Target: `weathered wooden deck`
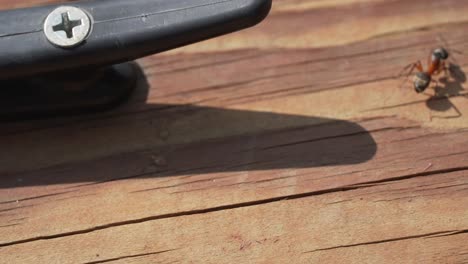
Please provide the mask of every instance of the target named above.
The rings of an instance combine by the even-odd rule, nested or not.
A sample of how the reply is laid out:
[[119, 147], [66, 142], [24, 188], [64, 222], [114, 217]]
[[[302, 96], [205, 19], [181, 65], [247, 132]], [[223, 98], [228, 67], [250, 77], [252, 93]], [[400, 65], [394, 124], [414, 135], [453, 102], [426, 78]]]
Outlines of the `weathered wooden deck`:
[[[111, 112], [69, 118], [0, 124], [0, 263], [385, 263], [468, 263], [468, 104], [464, 71], [468, 69], [468, 56], [456, 55], [453, 63], [459, 66], [457, 78], [442, 79], [437, 98], [417, 94], [393, 77], [405, 65], [419, 59], [425, 62], [431, 48], [442, 44], [438, 37], [442, 35], [452, 50], [468, 50], [468, 1], [448, 0], [336, 0], [322, 1], [300, 0], [275, 0], [271, 15], [259, 27], [140, 60], [142, 73], [137, 91], [128, 104]], [[1, 8], [44, 3], [39, 0], [22, 1], [0, 0]]]

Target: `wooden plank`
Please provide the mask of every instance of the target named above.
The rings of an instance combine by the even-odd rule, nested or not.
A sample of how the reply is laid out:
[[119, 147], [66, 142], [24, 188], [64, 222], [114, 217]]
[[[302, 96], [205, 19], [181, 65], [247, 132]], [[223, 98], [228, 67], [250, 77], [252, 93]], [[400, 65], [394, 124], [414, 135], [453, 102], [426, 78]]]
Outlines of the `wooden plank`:
[[[84, 163], [56, 167], [41, 171], [3, 177], [2, 208], [2, 223], [19, 218], [28, 220], [4, 229], [1, 244], [19, 243], [67, 233], [79, 232], [110, 225], [156, 218], [181, 212], [202, 210], [271, 199], [275, 200], [321, 192], [325, 192], [351, 188], [355, 185], [394, 180], [454, 171], [466, 171], [468, 142], [465, 131], [439, 133], [390, 118], [381, 118], [361, 122], [359, 126], [340, 123], [265, 133], [176, 146], [166, 149], [147, 150]], [[99, 214], [94, 213], [99, 207]]]
[[[441, 175], [437, 175], [359, 186], [354, 189], [340, 192], [318, 193], [295, 199], [268, 201], [258, 204], [245, 204], [217, 210], [187, 213], [182, 215], [137, 221], [123, 225], [112, 225], [82, 233], [71, 234], [1, 248], [2, 259], [6, 263], [19, 262], [49, 263], [50, 259], [62, 263], [148, 262], [155, 263], [191, 262], [214, 263], [292, 263], [329, 262], [373, 263], [379, 262], [392, 263], [462, 263], [467, 261], [468, 243], [468, 226], [466, 205], [468, 201], [468, 180], [464, 171]], [[36, 252], [39, 254], [17, 254], [21, 252]]]
[[[190, 259], [208, 263], [259, 262], [308, 262], [466, 263], [467, 197], [466, 193], [468, 152], [465, 81], [452, 75], [444, 85], [447, 92], [435, 99], [415, 94], [410, 87], [399, 87], [402, 80], [393, 78], [407, 63], [426, 58], [431, 47], [445, 44], [437, 38], [442, 35], [452, 49], [466, 50], [466, 4], [462, 1], [388, 1], [354, 0], [332, 1], [276, 0], [272, 14], [266, 22], [253, 29], [140, 60], [143, 72], [137, 92], [126, 105], [114, 111], [88, 116], [5, 124], [0, 124], [0, 196], [0, 262], [115, 262], [186, 262]], [[467, 56], [457, 55], [455, 59], [461, 73], [467, 69]], [[0, 5], [5, 7], [24, 3], [2, 0]]]

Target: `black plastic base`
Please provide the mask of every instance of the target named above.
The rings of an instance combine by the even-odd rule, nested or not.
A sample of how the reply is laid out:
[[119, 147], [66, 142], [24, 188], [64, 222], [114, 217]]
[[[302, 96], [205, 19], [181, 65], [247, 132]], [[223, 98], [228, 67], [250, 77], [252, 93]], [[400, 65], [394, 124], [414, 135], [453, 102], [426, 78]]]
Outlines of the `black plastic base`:
[[23, 79], [0, 81], [0, 121], [11, 121], [55, 117], [67, 115], [73, 115], [108, 110], [117, 106], [128, 98], [136, 85], [138, 66], [134, 63], [124, 63], [100, 69], [96, 69], [76, 72], [56, 73], [53, 75], [39, 76]]

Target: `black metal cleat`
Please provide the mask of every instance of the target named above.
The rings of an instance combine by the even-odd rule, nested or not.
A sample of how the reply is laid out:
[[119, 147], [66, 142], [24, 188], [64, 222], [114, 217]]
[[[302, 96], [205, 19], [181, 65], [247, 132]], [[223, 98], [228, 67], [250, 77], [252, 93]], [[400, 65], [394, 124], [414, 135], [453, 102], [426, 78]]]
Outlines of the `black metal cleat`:
[[65, 5], [51, 5], [39, 7], [4, 11], [0, 13], [0, 119], [13, 119], [101, 110], [114, 106], [128, 97], [136, 83], [137, 70], [131, 61], [149, 55], [169, 50], [253, 26], [263, 20], [268, 14], [271, 7], [271, 0], [96, 0], [90, 1], [73, 2]]

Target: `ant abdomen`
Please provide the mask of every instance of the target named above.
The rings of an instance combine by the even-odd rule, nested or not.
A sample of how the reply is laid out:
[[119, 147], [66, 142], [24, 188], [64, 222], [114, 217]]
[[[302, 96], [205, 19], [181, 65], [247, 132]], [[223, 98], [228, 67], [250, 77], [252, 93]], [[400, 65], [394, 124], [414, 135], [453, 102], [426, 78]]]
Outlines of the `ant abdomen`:
[[420, 93], [424, 91], [429, 85], [431, 81], [431, 76], [428, 74], [424, 72], [417, 72], [414, 78], [413, 82], [415, 91], [418, 93]]

